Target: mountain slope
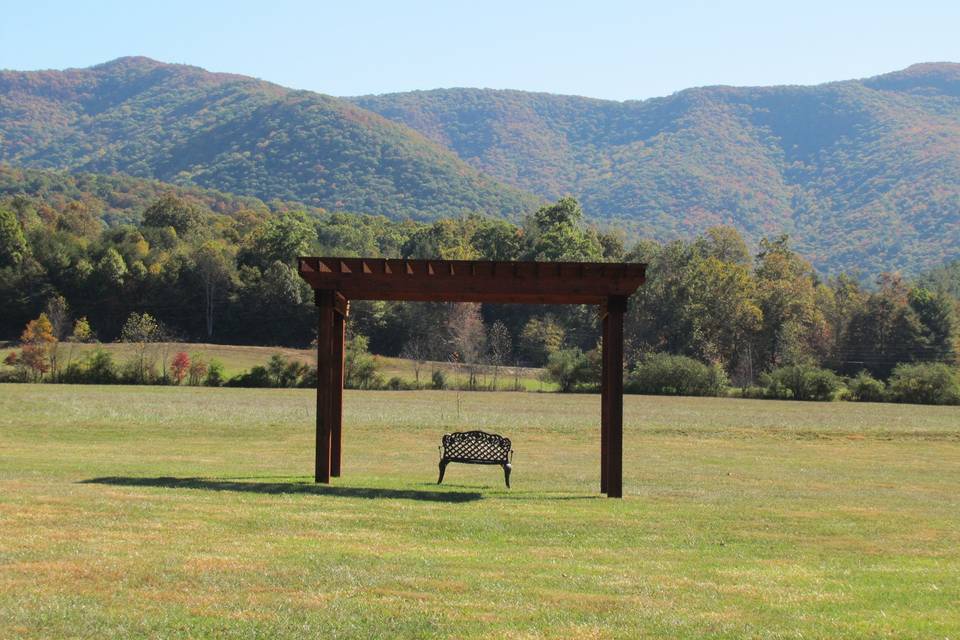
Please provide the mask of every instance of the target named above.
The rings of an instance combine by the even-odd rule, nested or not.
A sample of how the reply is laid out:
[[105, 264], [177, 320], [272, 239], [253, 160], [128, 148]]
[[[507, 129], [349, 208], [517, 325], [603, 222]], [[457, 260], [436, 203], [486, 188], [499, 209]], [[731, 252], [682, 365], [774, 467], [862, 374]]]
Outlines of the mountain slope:
[[960, 252], [960, 64], [920, 64], [903, 71], [874, 78], [808, 87], [708, 87], [683, 91], [669, 97], [643, 101], [618, 102], [513, 91], [453, 89], [353, 98], [356, 104], [413, 127], [490, 175], [550, 199], [568, 193], [580, 197], [590, 215], [630, 225], [641, 233], [662, 239], [687, 235], [713, 224], [734, 224], [752, 238], [783, 232], [791, 233], [799, 247], [823, 270], [859, 268], [866, 272], [888, 269], [922, 270]]
[[88, 69], [36, 72], [0, 72], [0, 162], [40, 168], [64, 168], [92, 172], [117, 172], [185, 184], [190, 183], [244, 195], [300, 201], [323, 208], [426, 218], [477, 210], [514, 218], [538, 204], [536, 198], [490, 179], [414, 131], [340, 99], [309, 92], [291, 90], [243, 76], [212, 73], [193, 67], [165, 64], [144, 58], [124, 58]]

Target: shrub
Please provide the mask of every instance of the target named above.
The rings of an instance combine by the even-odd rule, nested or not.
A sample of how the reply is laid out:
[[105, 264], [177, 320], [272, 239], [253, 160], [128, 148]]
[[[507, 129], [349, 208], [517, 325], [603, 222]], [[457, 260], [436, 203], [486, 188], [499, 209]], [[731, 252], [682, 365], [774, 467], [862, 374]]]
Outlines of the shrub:
[[352, 389], [372, 389], [384, 386], [376, 371], [376, 361], [368, 351], [368, 341], [366, 337], [361, 335], [356, 335], [346, 344], [344, 366], [344, 387]]
[[204, 386], [217, 387], [224, 384], [224, 368], [222, 363], [217, 360], [211, 360], [209, 364], [204, 382]]
[[273, 386], [269, 371], [263, 366], [254, 366], [249, 371], [231, 378], [225, 385], [231, 387], [266, 388]]
[[551, 352], [547, 358], [546, 373], [546, 378], [557, 383], [561, 392], [569, 392], [581, 384], [592, 382], [590, 374], [590, 362], [580, 349], [565, 349]]
[[761, 375], [759, 385], [765, 388], [766, 397], [770, 398], [799, 400], [804, 401], [829, 401], [834, 399], [836, 395], [843, 387], [843, 381], [832, 371], [808, 365], [791, 365], [776, 369], [772, 372]]
[[718, 365], [707, 365], [696, 360], [685, 356], [665, 354], [652, 354], [643, 358], [630, 373], [626, 387], [629, 392], [658, 395], [720, 396], [725, 392], [727, 385], [727, 378], [722, 368]]
[[197, 386], [202, 383], [208, 372], [208, 365], [203, 359], [201, 354], [195, 353], [191, 359], [188, 374], [189, 372], [188, 383], [192, 386]]
[[390, 390], [414, 390], [418, 388], [415, 382], [406, 380], [398, 376], [395, 376], [390, 378], [385, 387]]
[[886, 398], [886, 385], [881, 381], [876, 379], [866, 371], [861, 371], [847, 383], [851, 400], [863, 402], [883, 402]]
[[431, 385], [433, 389], [437, 390], [441, 390], [446, 388], [447, 384], [446, 376], [442, 370], [433, 370], [431, 377]]
[[900, 364], [895, 367], [889, 381], [889, 394], [892, 401], [907, 403], [950, 405], [960, 403], [960, 383], [957, 372], [946, 364], [938, 363], [919, 363], [917, 364]]
[[170, 366], [171, 374], [174, 380], [177, 385], [181, 384], [183, 380], [188, 374], [191, 364], [189, 356], [186, 352], [179, 352], [175, 354]]
[[116, 384], [120, 378], [116, 366], [110, 353], [98, 348], [88, 355], [83, 361], [71, 363], [62, 374], [60, 379], [65, 383], [76, 384]]

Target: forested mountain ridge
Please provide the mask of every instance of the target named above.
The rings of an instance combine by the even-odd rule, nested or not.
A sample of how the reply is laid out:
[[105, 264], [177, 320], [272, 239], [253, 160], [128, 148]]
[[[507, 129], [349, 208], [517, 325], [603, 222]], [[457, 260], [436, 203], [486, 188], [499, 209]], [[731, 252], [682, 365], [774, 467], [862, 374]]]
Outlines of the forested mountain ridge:
[[285, 88], [251, 78], [139, 58], [124, 58], [88, 69], [35, 72], [0, 72], [0, 164], [132, 175], [270, 200], [305, 203], [316, 208], [432, 220], [475, 211], [516, 220], [545, 200], [574, 194], [591, 219], [661, 241], [694, 236], [719, 223], [737, 227], [754, 247], [763, 238], [789, 232], [794, 246], [822, 272], [859, 271], [862, 276], [896, 269], [916, 275], [960, 255], [960, 64], [924, 64], [873, 78], [811, 86], [695, 88], [652, 100], [620, 102], [517, 91], [450, 89], [344, 99]]
[[644, 235], [664, 239], [691, 235], [715, 224], [733, 224], [753, 240], [783, 231], [792, 234], [797, 247], [823, 271], [860, 269], [864, 273], [892, 270], [921, 271], [960, 253], [960, 64], [919, 64], [898, 72], [866, 79], [811, 86], [745, 87], [708, 87], [685, 90], [665, 98], [620, 102], [519, 91], [446, 89], [354, 98], [354, 103], [415, 128], [487, 174], [550, 199], [569, 193], [579, 198], [591, 216], [623, 224]]
[[0, 71], [0, 162], [14, 165], [105, 173], [116, 172], [270, 199], [296, 200], [316, 207], [427, 219], [475, 211], [515, 218], [537, 206], [539, 199], [489, 178], [413, 130], [335, 97], [289, 89], [244, 76], [208, 72], [195, 67], [166, 64], [143, 58], [123, 58], [90, 68], [34, 72]]

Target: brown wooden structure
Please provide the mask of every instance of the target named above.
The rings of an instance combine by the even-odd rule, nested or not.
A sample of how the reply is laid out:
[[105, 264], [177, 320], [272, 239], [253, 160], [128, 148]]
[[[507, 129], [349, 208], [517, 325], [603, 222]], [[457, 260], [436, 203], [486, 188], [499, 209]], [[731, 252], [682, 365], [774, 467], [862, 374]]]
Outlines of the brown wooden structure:
[[621, 263], [526, 262], [372, 259], [328, 257], [301, 257], [299, 261], [299, 274], [313, 287], [319, 312], [318, 341], [318, 372], [315, 481], [324, 484], [341, 474], [342, 407], [345, 323], [349, 300], [435, 301], [543, 304], [594, 304], [599, 306], [602, 322], [601, 433], [601, 491], [611, 497], [622, 497], [623, 349], [623, 320], [628, 298], [645, 281], [645, 265]]

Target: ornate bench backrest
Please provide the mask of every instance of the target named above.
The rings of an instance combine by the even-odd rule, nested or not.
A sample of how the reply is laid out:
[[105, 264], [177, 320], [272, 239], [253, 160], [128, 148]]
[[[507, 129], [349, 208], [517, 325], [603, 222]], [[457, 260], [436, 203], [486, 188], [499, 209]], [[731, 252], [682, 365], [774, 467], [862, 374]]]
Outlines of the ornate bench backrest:
[[457, 432], [444, 435], [442, 441], [444, 451], [443, 457], [453, 459], [484, 460], [499, 462], [508, 462], [511, 445], [511, 440], [497, 434], [480, 431], [472, 431], [468, 432]]

